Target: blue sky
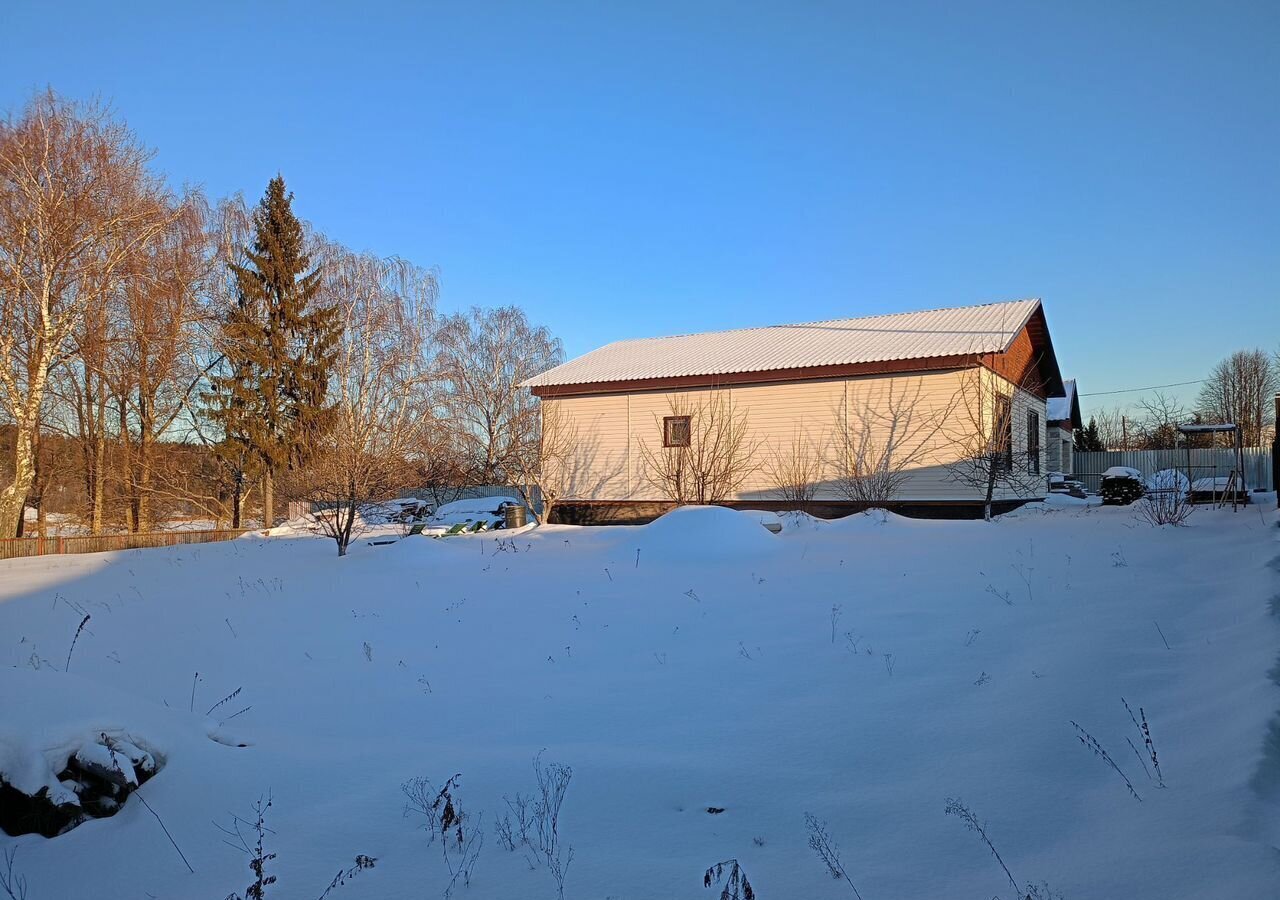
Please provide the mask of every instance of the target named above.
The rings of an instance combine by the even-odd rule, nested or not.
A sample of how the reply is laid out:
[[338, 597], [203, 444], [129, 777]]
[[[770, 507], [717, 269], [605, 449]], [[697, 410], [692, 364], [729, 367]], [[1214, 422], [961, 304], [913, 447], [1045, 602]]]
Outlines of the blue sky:
[[240, 191], [255, 199], [275, 172], [284, 173], [301, 215], [346, 244], [440, 268], [443, 309], [516, 303], [562, 336], [570, 356], [622, 338], [880, 313], [1030, 296], [1043, 297], [1063, 368], [1088, 392], [1191, 380], [1239, 346], [1280, 346], [1280, 3], [987, 4], [611, 3], [113, 4], [11, 0], [0, 7], [0, 107], [13, 111], [44, 85], [74, 97], [102, 96], [157, 150], [157, 165], [175, 182], [199, 183], [214, 197]]

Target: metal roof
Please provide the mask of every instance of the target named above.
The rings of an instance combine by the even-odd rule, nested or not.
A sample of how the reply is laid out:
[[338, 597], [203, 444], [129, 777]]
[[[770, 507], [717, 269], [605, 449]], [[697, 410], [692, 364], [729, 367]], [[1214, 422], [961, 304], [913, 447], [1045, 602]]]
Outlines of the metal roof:
[[905, 313], [654, 338], [618, 341], [569, 361], [525, 382], [528, 387], [587, 384], [657, 378], [761, 372], [819, 366], [856, 364], [1003, 352], [1041, 304], [1033, 299]]
[[1064, 396], [1048, 398], [1046, 402], [1046, 418], [1049, 422], [1070, 420], [1073, 416], [1073, 407], [1076, 397], [1076, 384], [1074, 379], [1064, 381], [1065, 392]]

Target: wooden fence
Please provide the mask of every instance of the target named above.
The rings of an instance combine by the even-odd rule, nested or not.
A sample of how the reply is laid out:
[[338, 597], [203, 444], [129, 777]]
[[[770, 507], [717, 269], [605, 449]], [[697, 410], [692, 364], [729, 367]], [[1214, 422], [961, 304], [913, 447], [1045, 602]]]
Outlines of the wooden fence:
[[100, 552], [197, 544], [230, 540], [246, 533], [252, 529], [225, 529], [158, 532], [134, 534], [110, 534], [0, 539], [0, 560], [13, 559], [53, 554], [70, 554]]

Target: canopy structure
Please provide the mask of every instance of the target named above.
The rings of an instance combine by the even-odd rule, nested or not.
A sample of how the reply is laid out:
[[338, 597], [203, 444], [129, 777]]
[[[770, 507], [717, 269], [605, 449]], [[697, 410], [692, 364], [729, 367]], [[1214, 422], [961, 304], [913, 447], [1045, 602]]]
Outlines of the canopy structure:
[[[1243, 481], [1244, 471], [1244, 460], [1241, 429], [1237, 423], [1218, 423], [1216, 424], [1190, 424], [1178, 426], [1178, 430], [1182, 435], [1213, 434], [1225, 433], [1233, 435], [1232, 446], [1234, 453], [1234, 467], [1224, 481], [1215, 475], [1210, 481], [1208, 492], [1213, 505], [1224, 506], [1229, 498], [1234, 512], [1238, 507], [1238, 498], [1248, 490]], [[1191, 448], [1189, 443], [1186, 448], [1188, 473], [1189, 479], [1191, 471]], [[1191, 479], [1192, 496], [1196, 493], [1197, 480]]]

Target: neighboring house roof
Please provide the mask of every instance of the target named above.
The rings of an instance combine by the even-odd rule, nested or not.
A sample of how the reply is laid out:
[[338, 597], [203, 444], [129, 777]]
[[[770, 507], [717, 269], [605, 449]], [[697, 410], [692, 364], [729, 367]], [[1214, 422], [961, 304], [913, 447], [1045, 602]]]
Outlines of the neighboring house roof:
[[1053, 397], [1048, 398], [1046, 402], [1046, 418], [1049, 423], [1070, 423], [1070, 427], [1079, 428], [1083, 427], [1075, 379], [1070, 379], [1063, 382], [1065, 390], [1063, 396]]
[[563, 364], [524, 382], [533, 388], [756, 372], [1003, 353], [1042, 306], [1037, 298], [1014, 301], [925, 311], [665, 337], [618, 341]]

